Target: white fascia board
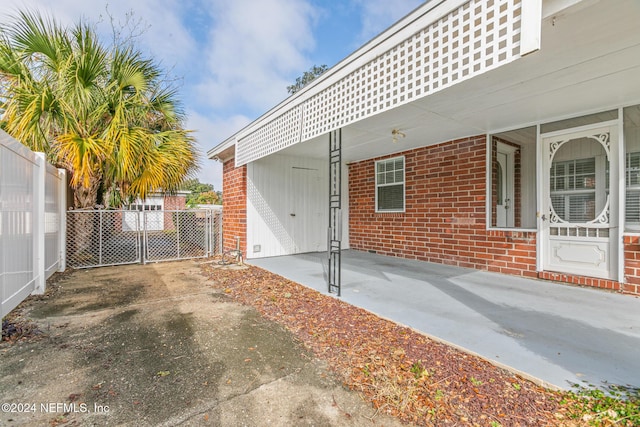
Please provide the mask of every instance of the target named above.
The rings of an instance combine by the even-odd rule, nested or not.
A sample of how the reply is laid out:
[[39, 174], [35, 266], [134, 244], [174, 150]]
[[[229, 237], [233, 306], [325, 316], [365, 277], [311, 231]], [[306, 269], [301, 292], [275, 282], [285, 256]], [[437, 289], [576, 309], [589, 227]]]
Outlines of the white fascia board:
[[207, 159], [214, 159], [220, 155], [224, 151], [232, 147], [236, 144], [236, 139], [234, 135], [211, 149], [207, 151]]
[[[577, 5], [580, 5], [579, 8], [587, 7], [596, 3], [601, 0], [544, 0], [542, 4], [542, 18], [544, 19], [555, 16], [562, 13], [564, 11]], [[525, 6], [528, 0], [523, 0], [523, 7]]]
[[[290, 96], [239, 131], [228, 139], [234, 142], [240, 140], [284, 113], [298, 106], [337, 82], [354, 71], [420, 31], [424, 28], [468, 2], [470, 0], [430, 0], [420, 6], [334, 66], [315, 79], [301, 90]], [[208, 152], [209, 156], [213, 151], [222, 152], [218, 148], [226, 143], [226, 141]]]
[[521, 35], [520, 54], [522, 56], [538, 51], [541, 46], [542, 11], [542, 0], [527, 0], [522, 3]]

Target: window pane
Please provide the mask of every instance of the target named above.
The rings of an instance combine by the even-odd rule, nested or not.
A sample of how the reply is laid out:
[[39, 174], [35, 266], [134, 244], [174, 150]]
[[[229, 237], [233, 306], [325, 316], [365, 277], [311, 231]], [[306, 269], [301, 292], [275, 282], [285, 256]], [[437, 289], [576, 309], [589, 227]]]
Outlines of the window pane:
[[569, 197], [570, 210], [568, 222], [588, 222], [595, 219], [595, 196], [594, 192], [589, 194], [574, 195]]
[[560, 218], [564, 219], [565, 217], [565, 209], [564, 196], [559, 196], [551, 195], [551, 199], [553, 208], [555, 212]]
[[395, 183], [396, 181], [394, 179], [394, 172], [387, 172], [386, 175], [386, 183]]
[[385, 178], [385, 174], [383, 173], [378, 173], [377, 176], [377, 184], [384, 184], [386, 183]]
[[627, 153], [627, 186], [634, 186], [640, 184], [640, 153]]
[[626, 169], [625, 173], [626, 189], [626, 228], [636, 231], [640, 228], [640, 105], [638, 105], [624, 108], [624, 134], [626, 153]]
[[640, 191], [627, 190], [626, 195], [626, 221], [633, 223], [640, 223]]
[[402, 184], [400, 185], [395, 185], [380, 187], [378, 189], [378, 210], [404, 210], [404, 185]]

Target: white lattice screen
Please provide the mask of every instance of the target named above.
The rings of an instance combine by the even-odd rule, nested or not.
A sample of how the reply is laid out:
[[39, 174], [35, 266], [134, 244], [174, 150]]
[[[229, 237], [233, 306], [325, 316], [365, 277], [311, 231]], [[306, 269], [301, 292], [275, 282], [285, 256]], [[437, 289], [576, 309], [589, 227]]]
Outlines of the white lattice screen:
[[331, 86], [286, 112], [238, 141], [236, 149], [236, 165], [243, 165], [302, 141], [309, 139], [433, 93], [512, 61], [520, 56], [521, 0], [471, 0], [434, 22], [426, 23], [425, 28], [352, 72]]

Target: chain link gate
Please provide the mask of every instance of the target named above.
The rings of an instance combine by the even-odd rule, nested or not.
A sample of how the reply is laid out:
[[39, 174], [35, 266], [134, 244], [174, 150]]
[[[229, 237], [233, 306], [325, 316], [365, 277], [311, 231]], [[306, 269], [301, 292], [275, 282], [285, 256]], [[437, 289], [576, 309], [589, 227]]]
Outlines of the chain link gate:
[[222, 216], [221, 212], [203, 209], [197, 210], [143, 210], [73, 210], [67, 212], [67, 264], [73, 268], [85, 268], [114, 265], [166, 261], [196, 258], [203, 258], [221, 253], [221, 234]]

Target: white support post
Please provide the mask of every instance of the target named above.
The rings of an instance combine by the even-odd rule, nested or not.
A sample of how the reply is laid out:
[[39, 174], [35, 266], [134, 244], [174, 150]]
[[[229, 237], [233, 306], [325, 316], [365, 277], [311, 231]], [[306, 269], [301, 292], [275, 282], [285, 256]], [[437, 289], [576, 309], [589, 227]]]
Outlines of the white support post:
[[59, 185], [59, 263], [58, 272], [64, 272], [66, 268], [66, 247], [67, 229], [66, 225], [67, 221], [66, 217], [67, 207], [67, 193], [66, 170], [62, 169], [58, 169]]
[[521, 25], [520, 55], [524, 56], [537, 51], [541, 48], [542, 5], [542, 0], [522, 0]]
[[543, 271], [545, 251], [543, 243], [543, 231], [544, 226], [542, 218], [549, 213], [543, 211], [544, 202], [543, 197], [544, 190], [543, 189], [543, 178], [544, 174], [543, 167], [543, 154], [541, 133], [541, 128], [538, 123], [536, 126], [536, 173], [537, 193], [536, 198], [537, 202], [536, 229], [536, 251], [537, 255], [536, 260], [536, 271], [539, 272]]
[[[617, 180], [618, 184], [618, 196], [619, 204], [617, 230], [617, 248], [618, 254], [617, 258], [618, 262], [617, 277], [618, 282], [623, 283], [627, 283], [625, 272], [625, 268], [626, 260], [625, 256], [624, 233], [626, 225], [626, 163], [626, 141], [624, 129], [624, 110], [621, 106], [618, 110], [618, 142], [619, 146], [617, 162], [619, 163]], [[613, 158], [611, 161], [615, 161]]]
[[45, 226], [44, 228], [45, 215], [46, 161], [44, 153], [35, 153], [36, 163], [36, 167], [34, 170], [34, 193], [32, 223], [33, 243], [34, 256], [33, 259], [33, 265], [34, 289], [33, 294], [43, 294], [46, 286], [45, 261]]

